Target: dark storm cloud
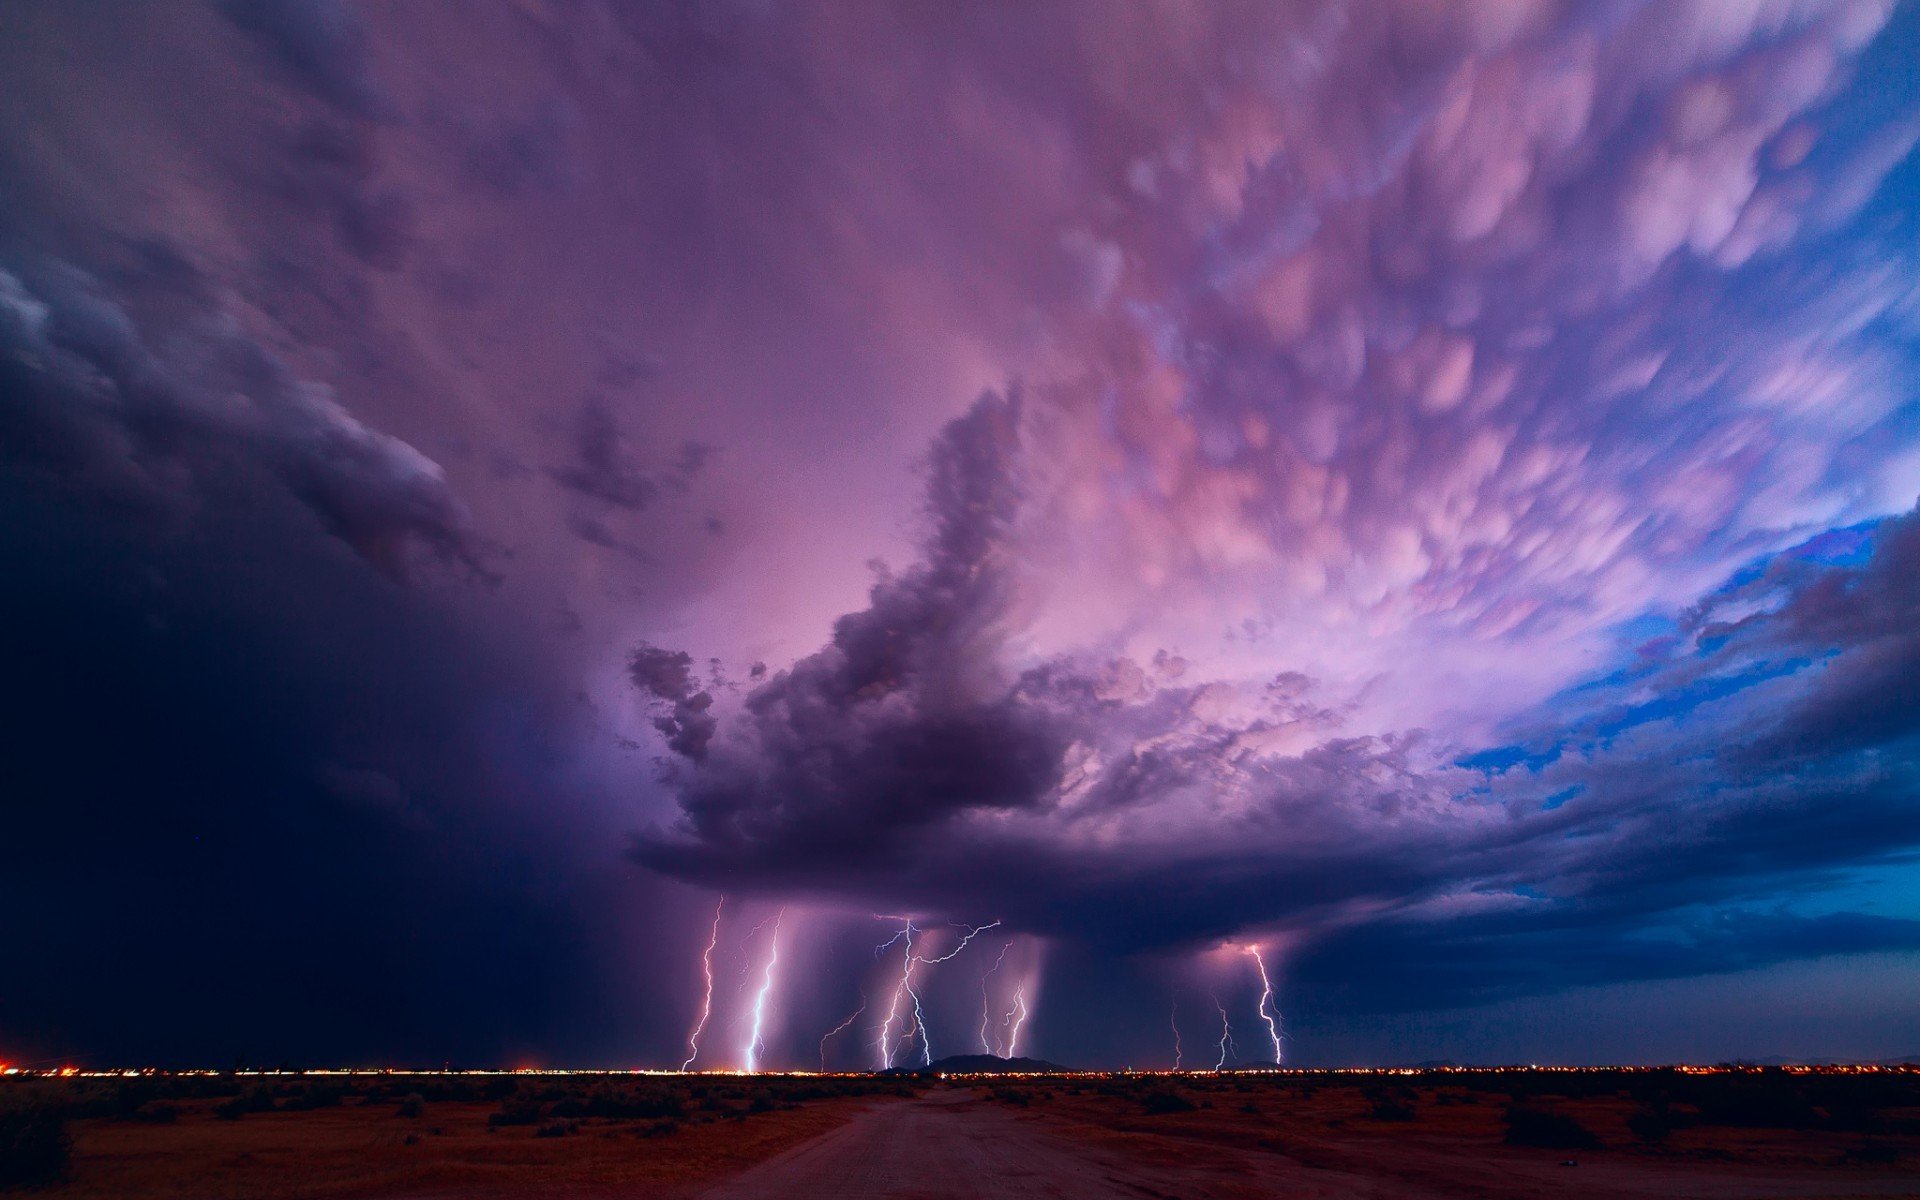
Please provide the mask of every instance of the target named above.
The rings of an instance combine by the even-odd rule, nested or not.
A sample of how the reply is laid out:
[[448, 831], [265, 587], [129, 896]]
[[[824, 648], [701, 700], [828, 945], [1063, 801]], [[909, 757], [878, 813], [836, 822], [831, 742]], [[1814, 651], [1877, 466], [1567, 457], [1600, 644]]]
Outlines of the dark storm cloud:
[[276, 485], [300, 500], [322, 527], [389, 573], [402, 574], [417, 548], [484, 574], [487, 554], [438, 466], [408, 445], [361, 424], [322, 385], [300, 379], [222, 313], [190, 311], [156, 340], [90, 276], [55, 262], [18, 275], [0, 269], [0, 451], [11, 468], [51, 478], [79, 495], [166, 509], [195, 505], [224, 492], [215, 503], [245, 503], [247, 489]]
[[645, 509], [659, 497], [661, 486], [651, 473], [643, 469], [609, 407], [597, 400], [588, 400], [578, 411], [573, 446], [576, 455], [571, 462], [550, 469], [551, 477], [562, 486], [586, 498], [616, 508], [631, 510]]
[[[676, 776], [685, 823], [640, 844], [641, 860], [692, 879], [735, 888], [804, 891], [959, 914], [994, 913], [1018, 927], [1128, 951], [1198, 944], [1252, 930], [1299, 941], [1303, 987], [1341, 987], [1353, 1002], [1385, 1008], [1440, 1007], [1579, 984], [1733, 972], [1809, 955], [1914, 949], [1918, 923], [1860, 915], [1698, 915], [1759, 896], [1816, 895], [1864, 867], [1920, 858], [1920, 813], [1910, 802], [1920, 771], [1908, 743], [1890, 755], [1863, 757], [1858, 750], [1910, 734], [1910, 677], [1897, 668], [1915, 656], [1920, 515], [1884, 521], [1864, 563], [1837, 566], [1791, 552], [1698, 607], [1660, 680], [1631, 682], [1678, 696], [1699, 676], [1733, 676], [1738, 683], [1548, 752], [1538, 765], [1491, 773], [1454, 766], [1429, 736], [1331, 737], [1297, 753], [1265, 749], [1290, 729], [1333, 728], [1340, 714], [1313, 701], [1311, 680], [1284, 676], [1268, 687], [1260, 716], [1220, 716], [1216, 684], [1188, 684], [1171, 655], [1144, 669], [1122, 661], [1093, 671], [1059, 659], [1006, 680], [995, 671], [1008, 588], [999, 544], [1018, 501], [1011, 436], [1013, 409], [983, 406], [947, 431], [935, 451], [926, 560], [873, 588], [871, 608], [840, 619], [830, 646], [753, 690], [704, 763]], [[1799, 656], [1784, 674], [1747, 671], [1749, 661], [1788, 652]], [[1765, 594], [1769, 607], [1729, 624], [1711, 615]], [[678, 675], [659, 683], [656, 695], [684, 694]], [[1425, 971], [1418, 994], [1405, 990], [1406, 970]]]
[[669, 749], [697, 763], [705, 761], [709, 744], [718, 724], [712, 712], [713, 694], [697, 685], [692, 673], [692, 660], [690, 654], [644, 645], [635, 650], [629, 661], [629, 678], [644, 694], [666, 706], [666, 711], [654, 720], [655, 728], [664, 736]]
[[[1064, 742], [1039, 710], [1024, 704], [994, 675], [995, 627], [1008, 596], [999, 540], [1018, 509], [1019, 402], [989, 395], [944, 430], [930, 456], [927, 506], [930, 525], [923, 559], [904, 574], [884, 576], [872, 589], [870, 608], [840, 618], [829, 645], [754, 688], [745, 702], [740, 741], [716, 747], [707, 763], [687, 776], [683, 801], [691, 837], [647, 840], [638, 851], [641, 860], [699, 877], [732, 874], [744, 866], [784, 873], [785, 864], [805, 862], [829, 871], [871, 866], [964, 812], [1030, 810], [1057, 782]], [[635, 681], [661, 698], [684, 704], [686, 657], [651, 649], [636, 659]], [[698, 747], [706, 751], [712, 722], [702, 707]]]
[[353, 116], [370, 117], [381, 114], [387, 105], [369, 70], [368, 36], [357, 16], [335, 0], [219, 0], [219, 10], [238, 28], [271, 54], [289, 75], [323, 101]]
[[[1912, 103], [1914, 6], [1777, 2], [1147, 4], [917, 8], [546, 1], [445, 5], [219, 0], [200, 5], [0, 5], [0, 58], [20, 103], [0, 106], [0, 563], [10, 679], [5, 908], [51, 915], [0, 932], [25, 985], [0, 990], [0, 1039], [65, 1037], [100, 1056], [475, 1054], [672, 1048], [709, 924], [672, 913], [680, 888], [617, 862], [623, 831], [657, 821], [634, 854], [672, 876], [772, 904], [813, 898], [984, 921], [1051, 938], [1061, 959], [1190, 952], [1229, 938], [1285, 946], [1287, 988], [1357, 1010], [1406, 1009], [1913, 946], [1911, 923], [1845, 908], [1861, 875], [1915, 869], [1911, 520], [1883, 523], [1856, 555], [1781, 546], [1908, 507], [1913, 477]], [[1024, 402], [983, 401], [934, 443], [919, 558], [899, 559], [906, 465], [983, 384], [1014, 378]], [[1663, 630], [1620, 665], [1615, 627]], [[639, 961], [645, 990], [625, 1004], [608, 977]], [[737, 688], [683, 647], [751, 666]], [[665, 788], [647, 784], [650, 731], [666, 743]], [[859, 564], [880, 552], [908, 565], [870, 582]]]
[[1813, 917], [1736, 910], [1650, 928], [1632, 928], [1593, 919], [1505, 917], [1466, 919], [1443, 926], [1385, 921], [1308, 948], [1296, 962], [1305, 990], [1295, 998], [1305, 1006], [1355, 1012], [1400, 1012], [1478, 1003], [1504, 997], [1547, 994], [1575, 987], [1735, 973], [1797, 960], [1920, 949], [1920, 921], [1846, 912]]
[[551, 879], [567, 856], [549, 822], [583, 802], [554, 764], [572, 753], [572, 706], [538, 665], [507, 649], [526, 635], [471, 621], [449, 599], [398, 586], [323, 535], [290, 492], [269, 490], [234, 504], [209, 495], [181, 526], [157, 537], [49, 476], [0, 469], [0, 619], [10, 632], [0, 720], [7, 732], [0, 907], [32, 918], [5, 923], [0, 955], [35, 967], [15, 974], [0, 1003], [9, 1053], [115, 1064], [496, 1063], [533, 1041], [587, 1055], [605, 1052], [572, 1036], [574, 997], [602, 976], [581, 891], [554, 896]]

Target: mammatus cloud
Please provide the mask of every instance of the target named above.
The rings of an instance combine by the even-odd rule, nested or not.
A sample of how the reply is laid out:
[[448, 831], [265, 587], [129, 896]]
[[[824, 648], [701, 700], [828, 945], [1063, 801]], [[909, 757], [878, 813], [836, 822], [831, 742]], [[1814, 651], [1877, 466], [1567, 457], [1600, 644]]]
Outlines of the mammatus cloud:
[[[1286, 1002], [1320, 1014], [1447, 1004], [1911, 945], [1914, 662], [1907, 560], [1920, 467], [1913, 5], [1552, 0], [1085, 4], [899, 10], [604, 0], [448, 5], [226, 1], [167, 6], [0, 5], [0, 54], [15, 102], [0, 107], [0, 539], [20, 763], [0, 885], [17, 907], [59, 893], [73, 908], [5, 931], [7, 960], [34, 964], [0, 999], [0, 1026], [144, 1053], [159, 1035], [200, 1063], [266, 1044], [203, 988], [241, 962], [251, 1010], [327, 1049], [457, 1044], [493, 1063], [535, 1046], [669, 1063], [713, 903], [610, 860], [624, 830], [652, 822], [642, 860], [727, 894], [744, 923], [815, 896], [859, 909], [1006, 921], [1026, 952], [1090, 968], [1035, 1011], [1043, 1046], [1128, 998], [1087, 982], [1103, 972], [1201, 970], [1220, 939], [1265, 940]], [[859, 1001], [821, 956], [786, 997], [799, 1063]], [[156, 1003], [127, 1015], [74, 981], [123, 954], [138, 958]], [[498, 588], [392, 586], [437, 560], [502, 576]], [[312, 965], [348, 956], [382, 965], [379, 1004]], [[1139, 1045], [1088, 1032], [1086, 1062]], [[651, 787], [644, 740], [659, 735], [668, 778]]]
[[[937, 440], [924, 557], [835, 626], [833, 641], [723, 711], [705, 762], [676, 778], [683, 820], [642, 840], [641, 860], [704, 881], [1008, 916], [1031, 930], [1131, 949], [1191, 946], [1238, 934], [1286, 937], [1307, 962], [1350, 973], [1359, 947], [1423, 943], [1460, 960], [1413, 1003], [1590, 979], [1728, 970], [1809, 952], [1823, 934], [1856, 949], [1912, 947], [1909, 920], [1743, 908], [1788, 903], [1916, 851], [1902, 684], [1912, 645], [1889, 629], [1814, 627], [1812, 613], [1900, 608], [1874, 591], [1913, 523], [1913, 412], [1900, 365], [1915, 349], [1914, 292], [1881, 222], [1861, 218], [1916, 131], [1900, 118], [1849, 126], [1846, 83], [1890, 9], [1863, 3], [1815, 9], [1642, 5], [1609, 22], [1547, 6], [1460, 6], [1422, 26], [1410, 11], [1309, 5], [1247, 21], [1213, 9], [1180, 30], [1192, 78], [1128, 100], [1132, 145], [1078, 165], [1108, 190], [1060, 246], [1080, 267], [1082, 309], [1052, 312], [1050, 358], [1027, 387], [991, 470], [1005, 503], [958, 498], [940, 482], [990, 408], [978, 407]], [[1865, 568], [1822, 559], [1822, 531], [1883, 521]], [[1626, 631], [1645, 624], [1668, 632], [1641, 646]]]

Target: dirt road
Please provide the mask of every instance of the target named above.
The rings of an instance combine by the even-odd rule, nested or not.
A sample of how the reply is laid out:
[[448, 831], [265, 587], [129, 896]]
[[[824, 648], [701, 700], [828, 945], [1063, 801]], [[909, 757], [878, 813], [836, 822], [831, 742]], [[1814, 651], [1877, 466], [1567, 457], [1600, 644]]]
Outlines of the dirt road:
[[[935, 1091], [917, 1099], [886, 1103], [832, 1132], [765, 1163], [705, 1194], [705, 1200], [757, 1200], [761, 1198], [855, 1200], [911, 1198], [929, 1200], [1034, 1200], [1059, 1197], [1166, 1197], [1195, 1195], [1161, 1171], [1067, 1140], [1021, 1111], [981, 1100], [970, 1090]], [[1211, 1194], [1248, 1196], [1255, 1193], [1238, 1190]]]
[[1438, 1154], [1401, 1146], [1352, 1156], [1321, 1145], [1300, 1156], [1155, 1138], [1128, 1139], [1104, 1144], [1039, 1112], [988, 1101], [971, 1089], [951, 1088], [877, 1106], [825, 1135], [786, 1152], [703, 1194], [703, 1200], [1026, 1200], [1045, 1198], [1224, 1200], [1369, 1198], [1373, 1200], [1436, 1200], [1455, 1197], [1724, 1198], [1915, 1195], [1915, 1176], [1838, 1179], [1821, 1171], [1605, 1161], [1562, 1168], [1556, 1154], [1491, 1147]]

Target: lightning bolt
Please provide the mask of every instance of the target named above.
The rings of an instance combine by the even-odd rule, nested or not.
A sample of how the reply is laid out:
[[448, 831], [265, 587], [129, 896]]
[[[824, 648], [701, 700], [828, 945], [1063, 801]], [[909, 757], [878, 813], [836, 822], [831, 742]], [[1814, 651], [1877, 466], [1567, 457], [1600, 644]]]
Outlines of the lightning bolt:
[[767, 958], [762, 981], [754, 1002], [751, 1036], [745, 1048], [745, 1069], [748, 1074], [758, 1073], [758, 1056], [764, 1048], [762, 1033], [766, 1004], [772, 990], [778, 958], [778, 941], [780, 922], [785, 912], [783, 907], [773, 920]]
[[[912, 994], [911, 973], [916, 958], [912, 948], [915, 929], [911, 918], [892, 917], [903, 922], [901, 930], [874, 950], [876, 958], [893, 946], [904, 941], [902, 977], [892, 993], [887, 1014], [879, 1032], [878, 1046], [881, 1052], [882, 1070], [892, 1069], [894, 1062], [894, 1045], [893, 1024], [898, 1017], [903, 994]], [[914, 1000], [914, 1007], [917, 1014], [919, 1007], [917, 995]]]
[[958, 928], [965, 928], [969, 930], [961, 939], [954, 949], [942, 956], [931, 958], [915, 956], [916, 961], [932, 964], [948, 961], [962, 952], [973, 939], [983, 932], [1000, 926], [1002, 921], [996, 920], [988, 924], [978, 927], [954, 926]]
[[1277, 1021], [1277, 1008], [1273, 1003], [1273, 990], [1259, 946], [1250, 944], [1248, 951], [1256, 962], [1262, 985], [1262, 993], [1257, 1009], [1261, 1018], [1266, 1024], [1272, 1044], [1275, 1064], [1279, 1065], [1282, 1060], [1282, 1043]]
[[887, 1017], [881, 1028], [879, 1038], [883, 1069], [892, 1069], [894, 1054], [892, 1028], [894, 1020], [900, 1016], [900, 1006], [903, 994], [911, 1002], [912, 1024], [899, 1035], [904, 1041], [917, 1035], [920, 1044], [923, 1066], [930, 1066], [933, 1058], [921, 1000], [912, 980], [915, 964], [934, 964], [949, 961], [960, 953], [980, 934], [1001, 924], [999, 919], [979, 927], [955, 926], [967, 930], [955, 947], [944, 955], [931, 957], [915, 954], [912, 940], [917, 930], [911, 917], [877, 914], [876, 919], [897, 920], [903, 922], [900, 931], [875, 949], [876, 958], [896, 944], [904, 942], [902, 954], [902, 975], [891, 1000]]
[[1222, 1033], [1219, 1043], [1219, 1058], [1214, 1069], [1217, 1072], [1223, 1070], [1228, 1059], [1229, 1051], [1233, 1044], [1228, 1013], [1216, 995], [1211, 995], [1222, 1022]]
[[930, 1066], [932, 1058], [929, 1039], [919, 993], [912, 987], [911, 976], [912, 961], [910, 959], [906, 978], [904, 981], [908, 995], [911, 999], [914, 1023], [913, 1030], [917, 1033], [922, 1050], [923, 1066]]
[[1010, 1026], [1005, 1057], [1010, 1060], [1017, 1057], [1017, 1047], [1021, 1029], [1028, 1016], [1028, 1011], [1024, 997], [1024, 984], [1015, 990], [1014, 1007], [1008, 1014], [1007, 1022]]
[[779, 914], [775, 916], [763, 919], [752, 927], [742, 939], [740, 979], [736, 987], [736, 996], [742, 993], [751, 979], [753, 965], [750, 956], [750, 952], [745, 948], [762, 930], [775, 923]]
[[723, 895], [716, 907], [710, 938], [702, 957], [702, 966], [704, 982], [704, 995], [700, 1015], [688, 1037], [689, 1054], [681, 1068], [682, 1073], [688, 1071], [698, 1054], [698, 1039], [711, 1015], [713, 992], [712, 954], [717, 945], [718, 931], [725, 899]]
[[1181, 1034], [1177, 1019], [1178, 1007], [1177, 993], [1173, 998], [1170, 1015], [1170, 1022], [1174, 1039], [1175, 1061], [1173, 1068], [1176, 1072], [1182, 1070], [1182, 1061], [1183, 1055]]
[[990, 1055], [994, 1052], [989, 1040], [988, 1031], [990, 1002], [988, 981], [997, 971], [1014, 942], [1008, 940], [991, 968], [982, 975], [981, 984], [983, 1002], [982, 1019], [979, 1031], [980, 1042], [983, 1053]]
[[820, 1068], [823, 1074], [826, 1070], [826, 1049], [827, 1043], [830, 1039], [849, 1028], [859, 1016], [863, 1014], [867, 1004], [866, 996], [863, 994], [860, 1006], [856, 1011], [823, 1036], [820, 1042]]

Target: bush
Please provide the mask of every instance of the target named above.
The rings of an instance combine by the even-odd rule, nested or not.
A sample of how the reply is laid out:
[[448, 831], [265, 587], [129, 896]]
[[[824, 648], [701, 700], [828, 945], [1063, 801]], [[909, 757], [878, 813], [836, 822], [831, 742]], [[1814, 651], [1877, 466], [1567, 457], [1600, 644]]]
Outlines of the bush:
[[1193, 1111], [1196, 1107], [1193, 1102], [1178, 1093], [1171, 1090], [1146, 1092], [1139, 1098], [1143, 1111], [1150, 1115], [1163, 1115]]
[[263, 1087], [239, 1095], [215, 1107], [213, 1111], [220, 1118], [230, 1120], [238, 1120], [251, 1113], [274, 1111], [275, 1102], [270, 1090]]
[[1637, 1138], [1644, 1142], [1659, 1143], [1666, 1141], [1678, 1123], [1666, 1103], [1656, 1103], [1642, 1106], [1626, 1119], [1629, 1130]]
[[404, 1118], [419, 1118], [424, 1117], [426, 1110], [426, 1102], [424, 1097], [416, 1092], [406, 1096], [401, 1100], [397, 1110], [397, 1115]]
[[1559, 1149], [1585, 1149], [1598, 1147], [1599, 1141], [1592, 1133], [1570, 1116], [1552, 1111], [1514, 1106], [1509, 1108], [1506, 1115], [1508, 1130], [1504, 1140], [1511, 1145]]
[[279, 1103], [282, 1109], [288, 1111], [306, 1111], [339, 1106], [342, 1102], [342, 1088], [329, 1085], [316, 1085], [291, 1092]]
[[542, 1138], [564, 1137], [577, 1131], [577, 1123], [572, 1121], [553, 1121], [539, 1127], [535, 1136]]
[[1386, 1122], [1413, 1122], [1416, 1118], [1415, 1110], [1408, 1105], [1393, 1099], [1384, 1098], [1375, 1102], [1368, 1111], [1367, 1116], [1372, 1120]]
[[1729, 1081], [1703, 1092], [1699, 1100], [1701, 1123], [1747, 1128], [1808, 1129], [1819, 1123], [1818, 1115], [1804, 1095], [1790, 1085], [1777, 1080], [1765, 1079], [1759, 1082]]
[[542, 1108], [538, 1101], [525, 1097], [515, 1097], [504, 1100], [499, 1111], [489, 1116], [488, 1125], [494, 1127], [534, 1125], [543, 1119]]
[[66, 1174], [71, 1154], [71, 1142], [64, 1119], [49, 1110], [35, 1108], [0, 1114], [0, 1187], [43, 1184], [57, 1181]]

